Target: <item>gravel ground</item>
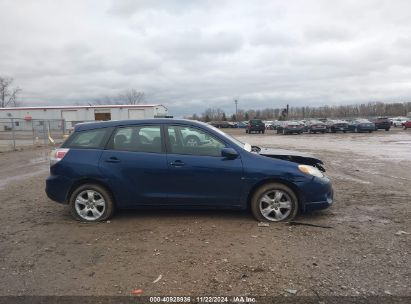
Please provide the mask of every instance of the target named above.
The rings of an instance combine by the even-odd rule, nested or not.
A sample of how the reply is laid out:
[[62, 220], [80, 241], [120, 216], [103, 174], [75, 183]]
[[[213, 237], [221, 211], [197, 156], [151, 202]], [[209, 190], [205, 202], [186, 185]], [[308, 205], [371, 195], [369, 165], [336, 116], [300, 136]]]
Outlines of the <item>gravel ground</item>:
[[246, 135], [244, 130], [227, 130], [235, 136], [254, 145], [301, 150], [316, 155], [325, 162], [327, 173], [333, 182], [336, 195], [335, 205], [328, 210], [299, 216], [297, 222], [329, 226], [333, 228], [324, 228], [302, 225], [272, 224], [268, 227], [260, 227], [248, 212], [214, 211], [122, 211], [108, 223], [86, 224], [73, 221], [67, 207], [50, 201], [44, 193], [44, 181], [48, 173], [47, 152], [43, 147], [15, 152], [0, 153], [0, 295], [130, 295], [135, 288], [142, 289], [144, 295], [270, 295], [290, 294], [313, 296], [346, 295], [391, 295], [411, 296], [411, 262], [410, 258], [411, 220], [411, 132], [399, 130], [379, 131], [372, 134], [278, 135], [271, 131], [263, 135]]

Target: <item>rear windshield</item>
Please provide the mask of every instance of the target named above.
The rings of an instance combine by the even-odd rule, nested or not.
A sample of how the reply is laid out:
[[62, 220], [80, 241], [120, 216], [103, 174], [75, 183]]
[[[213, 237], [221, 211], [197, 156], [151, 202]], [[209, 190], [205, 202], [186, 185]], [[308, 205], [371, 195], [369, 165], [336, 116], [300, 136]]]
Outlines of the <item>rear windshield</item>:
[[96, 129], [76, 132], [71, 135], [68, 139], [62, 146], [64, 148], [87, 148], [92, 149], [99, 148], [103, 148], [105, 144], [107, 138], [107, 134], [109, 130], [108, 128], [99, 128], [101, 129]]
[[258, 123], [262, 123], [262, 120], [250, 120], [250, 122], [255, 124]]

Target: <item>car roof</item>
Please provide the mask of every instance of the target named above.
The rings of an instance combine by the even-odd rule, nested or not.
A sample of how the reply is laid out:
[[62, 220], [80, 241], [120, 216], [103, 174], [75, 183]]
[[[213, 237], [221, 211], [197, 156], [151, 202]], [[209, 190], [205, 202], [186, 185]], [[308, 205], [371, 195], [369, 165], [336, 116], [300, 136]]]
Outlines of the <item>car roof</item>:
[[126, 126], [130, 125], [153, 124], [188, 124], [194, 126], [210, 126], [202, 122], [191, 120], [183, 119], [161, 118], [155, 118], [153, 119], [127, 120], [114, 120], [110, 121], [92, 122], [80, 123], [75, 126], [75, 131], [81, 131], [95, 129], [110, 127]]

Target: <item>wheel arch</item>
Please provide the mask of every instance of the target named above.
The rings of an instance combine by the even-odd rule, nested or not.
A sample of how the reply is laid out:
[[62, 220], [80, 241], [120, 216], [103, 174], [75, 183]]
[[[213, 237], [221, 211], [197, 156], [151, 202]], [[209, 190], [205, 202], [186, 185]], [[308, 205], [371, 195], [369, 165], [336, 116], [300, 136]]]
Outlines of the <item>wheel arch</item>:
[[296, 196], [297, 197], [299, 210], [302, 211], [304, 210], [302, 203], [302, 198], [301, 193], [298, 188], [295, 184], [285, 179], [279, 178], [271, 177], [260, 181], [255, 184], [251, 189], [248, 194], [246, 204], [248, 210], [250, 210], [251, 204], [251, 199], [255, 192], [262, 186], [271, 183], [277, 183], [282, 184], [288, 187], [293, 191]]
[[116, 207], [116, 198], [113, 191], [112, 190], [108, 185], [108, 184], [103, 181], [97, 179], [89, 178], [83, 178], [76, 181], [71, 185], [70, 189], [67, 194], [66, 201], [67, 203], [71, 203], [69, 201], [71, 196], [76, 189], [81, 186], [85, 184], [94, 184], [102, 187], [109, 192], [110, 195], [113, 201], [113, 203]]

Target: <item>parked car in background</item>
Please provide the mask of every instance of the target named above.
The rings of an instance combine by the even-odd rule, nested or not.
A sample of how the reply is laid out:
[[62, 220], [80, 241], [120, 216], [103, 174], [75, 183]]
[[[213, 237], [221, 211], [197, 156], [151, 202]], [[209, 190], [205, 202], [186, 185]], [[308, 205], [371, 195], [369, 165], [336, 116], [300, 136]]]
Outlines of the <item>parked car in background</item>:
[[273, 121], [263, 121], [264, 125], [265, 123], [265, 128], [267, 129], [271, 129], [271, 127], [273, 123]]
[[300, 121], [295, 121], [297, 122], [301, 125], [303, 126], [303, 132], [308, 132], [308, 123], [307, 125], [308, 121], [306, 120], [298, 120]]
[[237, 128], [246, 128], [247, 124], [246, 122], [237, 122]]
[[230, 128], [232, 127], [228, 121], [212, 121], [207, 124], [209, 124], [217, 128]]
[[395, 117], [391, 119], [392, 123], [392, 126], [395, 127], [402, 127], [403, 125], [408, 119], [407, 117]]
[[409, 128], [411, 128], [411, 117], [410, 119], [406, 121], [403, 125], [404, 130], [405, 130]]
[[253, 119], [249, 121], [246, 128], [246, 133], [250, 133], [254, 132], [261, 133], [265, 133], [265, 125], [261, 119]]
[[346, 133], [348, 130], [348, 124], [346, 121], [342, 120], [328, 120], [326, 123], [327, 127], [327, 131], [332, 133], [341, 132]]
[[310, 133], [323, 133], [323, 134], [327, 131], [327, 127], [325, 123], [321, 121], [317, 120], [310, 120], [306, 122], [307, 130]]
[[[269, 221], [274, 222], [291, 220], [297, 213], [327, 208], [333, 203], [333, 190], [330, 181], [325, 175], [322, 161], [312, 156], [292, 151], [266, 149], [240, 142], [216, 128], [201, 122], [160, 118], [155, 119], [120, 121], [110, 121], [76, 125], [74, 132], [60, 147], [50, 154], [50, 175], [46, 181], [46, 193], [49, 198], [59, 203], [69, 205], [72, 214], [75, 219], [86, 222], [104, 221], [110, 218], [116, 209], [187, 207], [192, 209], [209, 208], [250, 210], [258, 221]], [[183, 129], [188, 134], [197, 133], [196, 137], [209, 137], [208, 144], [195, 146], [185, 145]], [[156, 135], [147, 142], [143, 142], [140, 136], [144, 133]], [[128, 139], [125, 134], [131, 135]]]
[[295, 121], [282, 121], [278, 127], [277, 128], [277, 134], [281, 134], [285, 135], [290, 134], [299, 134], [303, 133], [304, 128], [304, 124], [301, 123], [303, 122]]
[[377, 131], [379, 129], [385, 129], [383, 130], [388, 131], [390, 130], [391, 124], [390, 120], [386, 117], [377, 117], [372, 121], [375, 125], [375, 130]]
[[371, 133], [371, 132], [375, 131], [375, 124], [370, 121], [366, 119], [355, 119], [348, 122], [348, 130], [356, 133], [361, 132], [367, 132]]
[[277, 128], [281, 125], [282, 121], [275, 120], [271, 126], [271, 130], [277, 130]]

